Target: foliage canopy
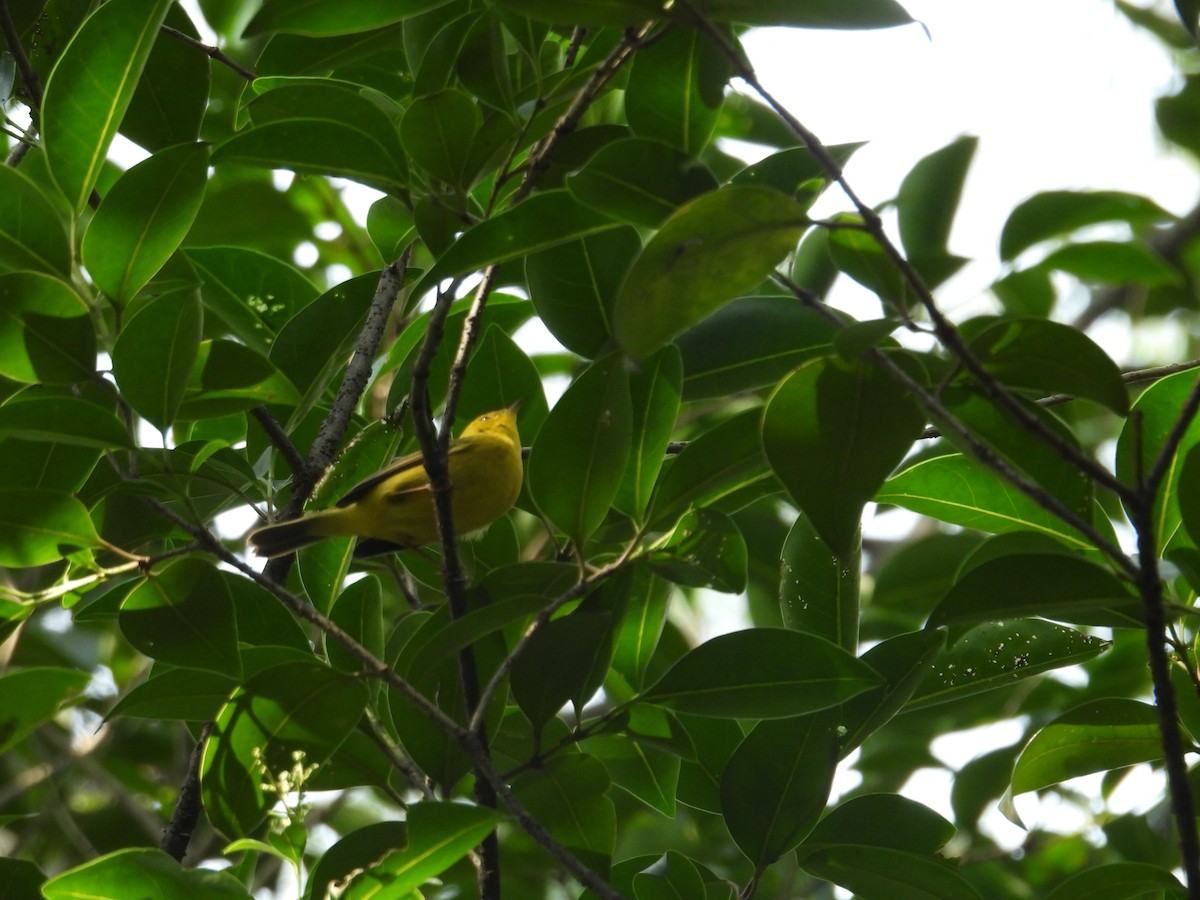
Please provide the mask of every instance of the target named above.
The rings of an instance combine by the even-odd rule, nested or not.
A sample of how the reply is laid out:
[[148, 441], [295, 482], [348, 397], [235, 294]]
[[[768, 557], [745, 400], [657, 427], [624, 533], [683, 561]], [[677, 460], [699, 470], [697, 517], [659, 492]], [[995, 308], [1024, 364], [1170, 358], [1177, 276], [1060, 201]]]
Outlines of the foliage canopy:
[[[0, 176], [0, 630], [6, 668], [0, 676], [0, 883], [7, 898], [247, 897], [266, 886], [315, 900], [327, 897], [834, 897], [834, 884], [865, 898], [1200, 897], [1200, 852], [1186, 756], [1200, 738], [1200, 671], [1193, 614], [1200, 578], [1200, 386], [1190, 361], [1127, 373], [1086, 333], [1098, 316], [1196, 318], [1200, 214], [1177, 218], [1147, 198], [1104, 189], [1042, 192], [1014, 208], [998, 238], [1004, 269], [982, 313], [951, 321], [936, 292], [964, 263], [948, 242], [977, 141], [963, 137], [918, 162], [881, 210], [862, 204], [840, 170], [859, 145], [825, 146], [760, 86], [739, 45], [747, 26], [879, 29], [913, 21], [895, 0], [472, 0], [200, 2], [190, 13], [168, 0], [1, 0], [0, 98], [33, 124], [6, 123], [10, 151]], [[440, 548], [360, 560], [350, 539], [332, 539], [262, 567], [245, 552], [246, 509], [277, 519], [328, 505], [399, 453], [421, 450], [441, 501], [453, 424], [517, 401], [528, 460], [518, 507], [477, 540], [460, 543], [445, 519]], [[971, 761], [954, 776], [953, 821], [899, 792], [943, 735], [1016, 717], [1024, 737]], [[1054, 792], [1085, 809], [1099, 831], [1031, 831], [1019, 853], [999, 849], [981, 816], [1029, 791]], [[1149, 813], [1117, 815], [1067, 782], [1104, 771], [1104, 796], [1141, 763], [1166, 771], [1169, 789]], [[1200, 154], [1200, 82], [1193, 75], [1157, 108], [1166, 139]], [[910, 509], [921, 523], [901, 541], [862, 540], [869, 503]], [[745, 609], [747, 628], [696, 641], [705, 591]], [[860, 322], [825, 301], [843, 276], [878, 297], [878, 314]], [[1174, 47], [1191, 47], [1191, 25], [1118, 2], [1123, 12]], [[147, 153], [124, 171], [109, 160], [118, 133]], [[340, 187], [348, 181], [377, 191], [363, 222]], [[836, 184], [845, 211], [816, 220], [812, 203]], [[1087, 311], [1068, 323], [1058, 301], [1067, 289], [1087, 293]], [[835, 769], [847, 760], [862, 783], [831, 800]], [[727, 138], [761, 146], [753, 165], [728, 154]], [[550, 352], [523, 338], [534, 321], [558, 341]], [[221, 49], [202, 44], [192, 14], [203, 16]]]

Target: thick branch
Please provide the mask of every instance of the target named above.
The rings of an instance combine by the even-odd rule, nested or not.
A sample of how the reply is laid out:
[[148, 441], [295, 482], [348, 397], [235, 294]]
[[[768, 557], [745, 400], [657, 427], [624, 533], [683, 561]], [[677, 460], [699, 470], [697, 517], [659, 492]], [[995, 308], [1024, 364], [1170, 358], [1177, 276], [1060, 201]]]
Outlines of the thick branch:
[[350, 420], [367, 385], [388, 320], [402, 286], [411, 253], [411, 244], [401, 255], [399, 259], [385, 267], [381, 273], [363, 328], [329, 414], [324, 420], [309, 452], [303, 477], [312, 480], [298, 485], [293, 494], [293, 505], [299, 494], [301, 506], [311, 490], [317, 475], [330, 465], [341, 443]]

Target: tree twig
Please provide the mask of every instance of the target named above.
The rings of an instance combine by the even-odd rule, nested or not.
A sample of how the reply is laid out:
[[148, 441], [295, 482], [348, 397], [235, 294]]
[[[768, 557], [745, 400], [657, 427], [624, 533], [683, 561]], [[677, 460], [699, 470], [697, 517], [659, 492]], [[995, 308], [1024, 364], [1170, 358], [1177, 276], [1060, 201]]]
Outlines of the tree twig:
[[187, 774], [180, 788], [171, 818], [161, 837], [159, 848], [180, 862], [184, 859], [196, 824], [202, 809], [200, 785], [200, 766], [204, 747], [214, 728], [214, 723], [210, 721], [203, 725], [199, 736], [189, 755]]
[[555, 124], [550, 134], [539, 143], [530, 154], [526, 164], [526, 171], [521, 183], [513, 196], [514, 204], [528, 196], [549, 164], [549, 158], [559, 142], [575, 130], [585, 113], [618, 70], [626, 63], [643, 40], [657, 24], [657, 20], [650, 20], [638, 29], [627, 31], [623, 39], [600, 64], [585, 85], [581, 88], [568, 108]]
[[8, 4], [8, 0], [0, 0], [0, 30], [3, 34], [10, 53], [13, 55], [16, 65], [31, 101], [31, 106], [35, 111], [41, 108], [43, 97], [43, 91], [39, 76], [24, 51]]
[[363, 328], [359, 334], [357, 344], [330, 411], [322, 423], [308, 455], [303, 475], [313, 480], [298, 486], [293, 495], [301, 494], [301, 504], [312, 489], [316, 473], [322, 472], [330, 465], [343, 438], [351, 417], [366, 387], [392, 309], [402, 287], [412, 248], [410, 244], [397, 260], [389, 264], [382, 270]]
[[[435, 430], [429, 393], [429, 382], [433, 360], [443, 340], [446, 320], [454, 298], [450, 291], [440, 294], [429, 317], [425, 337], [413, 369], [412, 401], [414, 426], [430, 482], [443, 554], [443, 579], [451, 617], [456, 620], [466, 614], [466, 582], [458, 552], [452, 509], [452, 486], [449, 475], [448, 459], [450, 411], [443, 418], [444, 429], [441, 435]], [[500, 895], [499, 848], [497, 834], [492, 830], [480, 844], [477, 871], [481, 900], [497, 900]], [[459, 649], [458, 660], [462, 694], [467, 717], [473, 716], [479, 705], [479, 673], [473, 648], [469, 645]], [[486, 808], [496, 808], [496, 795], [493, 787], [485, 778], [479, 777], [480, 766], [490, 753], [481, 734], [477, 740], [475, 798], [479, 805]]]
[[208, 45], [173, 27], [166, 25], [161, 25], [160, 31], [188, 46], [198, 50], [218, 62], [226, 66], [247, 81], [253, 81], [257, 77], [254, 71], [246, 67], [229, 57], [218, 47]]

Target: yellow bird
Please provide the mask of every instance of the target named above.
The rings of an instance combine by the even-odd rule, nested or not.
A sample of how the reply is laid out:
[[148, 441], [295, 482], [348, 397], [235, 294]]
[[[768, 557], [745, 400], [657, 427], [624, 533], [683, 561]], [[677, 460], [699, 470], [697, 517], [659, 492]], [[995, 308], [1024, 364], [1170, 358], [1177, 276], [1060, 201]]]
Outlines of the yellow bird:
[[[351, 489], [333, 508], [307, 514], [300, 518], [255, 530], [247, 539], [260, 556], [273, 557], [284, 555], [327, 537], [354, 536], [361, 538], [354, 553], [359, 556], [427, 546], [439, 540], [431, 486], [419, 451], [400, 458]], [[505, 514], [517, 499], [523, 478], [522, 451], [516, 423], [518, 404], [485, 414], [471, 421], [449, 446], [448, 467], [452, 486], [451, 501], [454, 527], [459, 535], [482, 529]]]

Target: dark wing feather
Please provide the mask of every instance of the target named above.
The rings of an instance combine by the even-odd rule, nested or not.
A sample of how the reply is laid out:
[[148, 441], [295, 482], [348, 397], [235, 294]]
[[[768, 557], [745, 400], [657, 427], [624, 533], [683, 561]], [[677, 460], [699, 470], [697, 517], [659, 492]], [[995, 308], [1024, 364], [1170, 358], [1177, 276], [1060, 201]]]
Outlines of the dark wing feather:
[[[423, 465], [423, 458], [420, 452], [405, 455], [351, 488], [334, 506], [344, 508], [360, 500], [381, 483], [400, 473]], [[465, 449], [465, 445], [455, 440], [449, 448], [448, 455], [453, 456]]]

